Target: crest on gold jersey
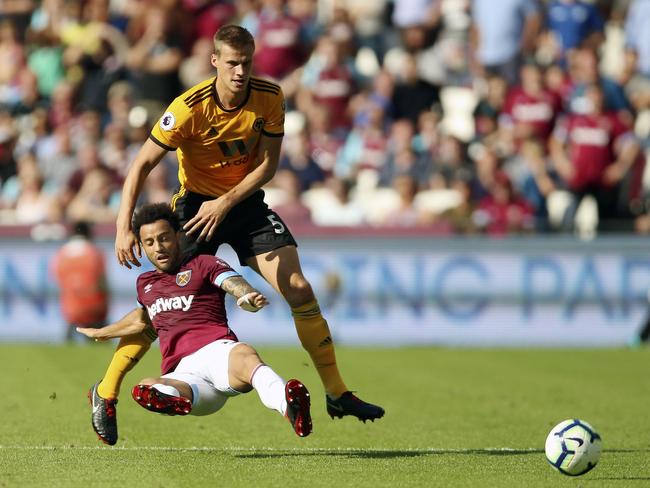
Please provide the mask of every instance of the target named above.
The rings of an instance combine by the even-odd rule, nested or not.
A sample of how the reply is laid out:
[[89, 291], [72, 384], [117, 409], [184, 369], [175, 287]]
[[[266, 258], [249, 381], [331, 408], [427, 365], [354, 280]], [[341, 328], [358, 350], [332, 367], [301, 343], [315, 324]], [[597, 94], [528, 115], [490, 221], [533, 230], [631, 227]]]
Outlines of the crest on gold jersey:
[[261, 131], [265, 124], [265, 122], [263, 118], [259, 117], [257, 118], [256, 118], [252, 126], [253, 130], [256, 132], [257, 132]]
[[179, 286], [184, 287], [190, 282], [192, 270], [187, 270], [177, 273], [176, 278], [176, 284]]

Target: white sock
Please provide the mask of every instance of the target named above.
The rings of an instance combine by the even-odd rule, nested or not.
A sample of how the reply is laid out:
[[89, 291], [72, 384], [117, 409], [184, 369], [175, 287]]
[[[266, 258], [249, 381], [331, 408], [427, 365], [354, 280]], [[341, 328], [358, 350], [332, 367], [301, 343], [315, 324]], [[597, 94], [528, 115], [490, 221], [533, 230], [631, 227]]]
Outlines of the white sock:
[[257, 392], [263, 404], [267, 407], [279, 411], [283, 416], [286, 412], [287, 404], [285, 394], [285, 386], [286, 382], [272, 370], [269, 366], [262, 364], [256, 368], [251, 377], [251, 383]]
[[151, 386], [160, 392], [168, 395], [180, 397], [181, 396], [179, 391], [174, 387], [169, 385], [159, 384], [153, 384]]

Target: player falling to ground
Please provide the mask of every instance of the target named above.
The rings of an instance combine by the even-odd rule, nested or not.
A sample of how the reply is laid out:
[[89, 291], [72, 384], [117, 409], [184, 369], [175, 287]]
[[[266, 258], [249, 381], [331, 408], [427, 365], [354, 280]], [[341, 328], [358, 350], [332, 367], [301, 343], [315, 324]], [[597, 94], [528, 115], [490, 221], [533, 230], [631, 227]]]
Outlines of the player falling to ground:
[[[106, 339], [140, 333], [153, 326], [159, 337], [162, 357], [162, 377], [141, 380], [133, 389], [133, 397], [143, 407], [155, 412], [171, 415], [210, 415], [222, 408], [228, 398], [255, 389], [264, 405], [286, 415], [298, 436], [305, 437], [311, 432], [310, 399], [306, 387], [295, 378], [286, 382], [261, 360], [254, 348], [239, 341], [228, 325], [224, 300], [226, 292], [237, 299], [237, 304], [246, 310], [256, 312], [268, 303], [266, 297], [253, 288], [247, 281], [217, 257], [204, 255], [188, 257], [181, 253], [179, 240], [180, 222], [168, 204], [153, 204], [142, 207], [134, 217], [133, 230], [147, 257], [157, 270], [140, 274], [137, 281], [138, 308], [116, 323], [102, 329], [84, 328], [76, 329], [92, 338]], [[103, 403], [95, 387], [90, 398], [93, 409]]]
[[[221, 243], [228, 243], [236, 252], [241, 264], [249, 266], [261, 275], [289, 303], [300, 341], [311, 357], [325, 388], [327, 411], [333, 417], [352, 415], [362, 420], [373, 420], [384, 415], [383, 408], [362, 401], [349, 391], [338, 370], [332, 338], [311, 287], [302, 272], [294, 238], [278, 215], [264, 204], [261, 187], [274, 176], [278, 163], [284, 123], [284, 99], [280, 87], [274, 83], [251, 76], [254, 40], [250, 33], [241, 27], [229, 25], [221, 28], [214, 36], [215, 53], [211, 55], [211, 64], [217, 69], [217, 76], [198, 84], [174, 100], [155, 126], [134, 161], [125, 180], [117, 223], [115, 250], [118, 261], [124, 266], [139, 265], [141, 249], [131, 227], [131, 218], [145, 178], [168, 151], [176, 150], [179, 163], [179, 189], [172, 199], [172, 207], [179, 217], [185, 234], [182, 238], [182, 247], [192, 255], [205, 254], [214, 255]], [[122, 379], [149, 348], [152, 338], [144, 333], [122, 338], [105, 375], [94, 392], [103, 399], [92, 418], [95, 431], [108, 444], [117, 443], [116, 401]]]

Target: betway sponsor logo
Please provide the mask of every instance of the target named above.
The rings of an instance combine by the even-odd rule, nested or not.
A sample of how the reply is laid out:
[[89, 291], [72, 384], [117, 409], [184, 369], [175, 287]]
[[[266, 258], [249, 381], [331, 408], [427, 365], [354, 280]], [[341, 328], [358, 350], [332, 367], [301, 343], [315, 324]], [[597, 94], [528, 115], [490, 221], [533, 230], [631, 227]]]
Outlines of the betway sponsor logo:
[[159, 298], [151, 305], [146, 308], [151, 319], [160, 312], [175, 310], [180, 310], [184, 312], [189, 309], [194, 298], [193, 294], [188, 296], [183, 296], [168, 298]]

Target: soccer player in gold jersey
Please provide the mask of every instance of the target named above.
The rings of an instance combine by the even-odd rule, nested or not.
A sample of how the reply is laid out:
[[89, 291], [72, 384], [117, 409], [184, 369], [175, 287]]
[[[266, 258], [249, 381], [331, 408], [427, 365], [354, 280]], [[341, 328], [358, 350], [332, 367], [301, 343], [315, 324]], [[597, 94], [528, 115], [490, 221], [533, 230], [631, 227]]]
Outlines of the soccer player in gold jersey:
[[[385, 414], [381, 407], [362, 401], [348, 390], [338, 370], [332, 337], [310, 285], [302, 273], [295, 240], [280, 217], [264, 203], [261, 187], [272, 179], [278, 166], [284, 120], [284, 99], [280, 87], [272, 82], [251, 76], [255, 41], [246, 29], [231, 24], [218, 30], [214, 37], [215, 52], [211, 55], [211, 63], [217, 70], [216, 77], [200, 83], [175, 99], [161, 117], [137, 155], [125, 180], [117, 223], [115, 250], [119, 263], [129, 268], [140, 265], [141, 249], [131, 227], [132, 216], [145, 179], [168, 151], [176, 151], [179, 164], [178, 176], [180, 187], [171, 202], [184, 230], [183, 247], [190, 254], [215, 254], [221, 243], [228, 243], [236, 252], [241, 264], [249, 266], [262, 276], [289, 303], [300, 341], [311, 357], [325, 388], [327, 411], [331, 417], [354, 416], [364, 421], [380, 418]], [[92, 387], [89, 394], [93, 408], [92, 425], [101, 440], [110, 445], [117, 443], [116, 403], [122, 379], [147, 350], [155, 337], [149, 332], [122, 338], [103, 379]]]

